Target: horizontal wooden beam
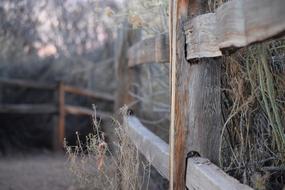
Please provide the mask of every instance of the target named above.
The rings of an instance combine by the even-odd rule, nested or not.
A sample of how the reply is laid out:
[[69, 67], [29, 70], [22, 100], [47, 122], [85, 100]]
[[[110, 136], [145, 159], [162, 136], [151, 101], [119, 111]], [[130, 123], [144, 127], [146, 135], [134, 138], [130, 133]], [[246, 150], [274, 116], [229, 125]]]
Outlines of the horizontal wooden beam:
[[[43, 83], [26, 80], [18, 79], [0, 79], [0, 83], [10, 85], [18, 86], [26, 88], [31, 88], [45, 90], [55, 90], [57, 85]], [[82, 89], [75, 87], [67, 85], [64, 85], [64, 90], [65, 92], [93, 98], [97, 98], [106, 100], [110, 101], [114, 101], [114, 96], [110, 95], [110, 94], [99, 92], [95, 92], [90, 90]], [[112, 59], [111, 59], [107, 61], [112, 61]]]
[[95, 112], [91, 109], [86, 108], [82, 107], [76, 106], [65, 105], [64, 108], [64, 110], [66, 114], [77, 115], [93, 115], [94, 113]]
[[[64, 109], [66, 113], [66, 114], [77, 115], [89, 115], [91, 116], [95, 114], [95, 111], [94, 110], [82, 107], [76, 106], [65, 105], [65, 109]], [[111, 113], [104, 112], [100, 111], [96, 111], [96, 117], [98, 117], [104, 119], [110, 119], [111, 117]]]
[[6, 104], [4, 105], [0, 105], [0, 113], [17, 114], [50, 114], [57, 113], [57, 107], [56, 105], [46, 104]]
[[56, 85], [49, 84], [37, 82], [27, 80], [17, 79], [2, 79], [4, 78], [0, 79], [0, 83], [8, 85], [12, 85], [26, 88], [31, 88], [45, 90], [54, 90], [56, 87]]
[[65, 92], [74, 94], [82, 96], [85, 96], [96, 99], [96, 98], [110, 101], [114, 101], [114, 96], [111, 95], [106, 93], [99, 92], [95, 92], [90, 90], [82, 89], [75, 87], [70, 86], [68, 85], [64, 85], [64, 87], [63, 87]]
[[225, 3], [216, 10], [215, 13], [210, 13], [198, 16], [185, 23], [184, 28], [186, 36], [187, 52], [187, 60], [198, 58], [207, 57], [216, 57], [222, 55], [222, 50], [237, 48], [243, 47], [253, 43], [262, 41], [282, 35], [285, 31], [285, 13], [284, 9], [285, 5], [285, 0], [239, 0], [237, 1], [230, 1]]
[[169, 40], [168, 33], [166, 33], [157, 36], [145, 39], [137, 43], [131, 47], [128, 51], [128, 63], [129, 67], [133, 67], [133, 66], [141, 64], [158, 63], [168, 63], [169, 61]]
[[[237, 180], [227, 174], [215, 165], [205, 158], [197, 157], [188, 158], [187, 164], [186, 179], [186, 184], [189, 190], [230, 190], [254, 190], [246, 185], [242, 184]], [[136, 117], [132, 116], [128, 116], [123, 119], [127, 128], [127, 132], [129, 136], [138, 149], [146, 158], [157, 170], [160, 174], [168, 179], [169, 173], [169, 145], [164, 141], [141, 124], [141, 123]]]
[[199, 157], [192, 157], [194, 158], [189, 158], [187, 163], [186, 182], [186, 186], [187, 186], [189, 190], [210, 190], [208, 189], [215, 190], [253, 190], [253, 189], [246, 185], [240, 183], [239, 181], [232, 177], [227, 174], [218, 167], [210, 162], [208, 159]]
[[168, 160], [169, 162], [169, 148], [168, 144], [142, 125], [140, 121], [135, 117], [128, 116], [130, 117], [124, 117], [124, 121], [126, 125], [128, 134], [131, 139], [136, 146], [137, 146], [139, 150], [146, 158], [157, 170], [163, 177], [168, 178], [169, 174], [169, 168], [168, 170], [169, 165]]

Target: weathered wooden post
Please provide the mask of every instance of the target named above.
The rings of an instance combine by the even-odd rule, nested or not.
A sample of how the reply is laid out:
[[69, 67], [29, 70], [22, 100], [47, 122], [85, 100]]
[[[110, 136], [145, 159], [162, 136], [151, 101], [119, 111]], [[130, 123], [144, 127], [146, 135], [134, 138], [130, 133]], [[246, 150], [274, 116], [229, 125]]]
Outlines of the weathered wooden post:
[[3, 85], [0, 81], [0, 106], [3, 102], [2, 103], [3, 100], [3, 96], [4, 90], [3, 89]]
[[52, 101], [55, 105], [57, 108], [56, 107], [56, 111], [52, 116], [52, 122], [51, 120], [52, 126], [52, 149], [55, 151], [59, 150], [58, 149], [58, 134], [59, 118], [59, 111], [58, 106], [59, 108], [58, 104], [59, 96], [59, 88], [58, 86], [60, 85], [55, 86], [55, 87], [53, 91], [53, 97]]
[[115, 110], [116, 112], [123, 106], [132, 102], [133, 97], [129, 94], [129, 90], [133, 81], [134, 77], [134, 72], [137, 72], [135, 67], [130, 69], [128, 65], [128, 48], [140, 39], [140, 31], [137, 29], [133, 30], [130, 26], [126, 20], [124, 24], [123, 23], [123, 28], [118, 31], [117, 42], [116, 46], [115, 47], [115, 70], [116, 74], [117, 86], [115, 104]]
[[58, 108], [58, 119], [57, 128], [55, 131], [56, 138], [53, 140], [55, 140], [54, 145], [55, 150], [61, 150], [63, 146], [64, 139], [65, 133], [65, 100], [64, 85], [62, 81], [61, 80], [58, 84], [57, 88]]
[[183, 29], [185, 21], [198, 15], [206, 12], [207, 0], [170, 0], [170, 51], [171, 73], [171, 116], [170, 139], [170, 189], [180, 190], [185, 189], [185, 164], [186, 156], [189, 151], [196, 151], [204, 157], [209, 158], [212, 162], [217, 163], [218, 156], [217, 152], [219, 145], [219, 139], [221, 126], [220, 91], [220, 75], [221, 59], [201, 59], [195, 62], [186, 60], [186, 48], [185, 35]]
[[[117, 42], [115, 48], [115, 67], [117, 87], [116, 92], [115, 100], [115, 104], [114, 108], [115, 112], [118, 112], [122, 106], [126, 105], [130, 106], [130, 103], [133, 101], [133, 97], [129, 94], [129, 91], [131, 87], [134, 76], [133, 77], [134, 73], [133, 70], [130, 70], [128, 64], [128, 50], [131, 45], [138, 41], [140, 36], [138, 30], [133, 30], [130, 26], [126, 20], [122, 26], [123, 28], [118, 29]], [[121, 175], [119, 181], [122, 190], [123, 189], [128, 189], [125, 186], [124, 182], [128, 180], [123, 176], [125, 175]], [[115, 135], [116, 134], [112, 135], [109, 134], [110, 140], [111, 138], [113, 143], [117, 140]], [[121, 115], [118, 118], [119, 122], [123, 122]]]

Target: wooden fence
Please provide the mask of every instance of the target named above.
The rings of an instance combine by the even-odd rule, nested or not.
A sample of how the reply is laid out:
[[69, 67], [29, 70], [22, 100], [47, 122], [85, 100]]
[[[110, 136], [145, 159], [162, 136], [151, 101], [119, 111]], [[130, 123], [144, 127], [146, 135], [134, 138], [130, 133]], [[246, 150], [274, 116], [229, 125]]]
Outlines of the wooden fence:
[[[251, 189], [226, 174], [216, 166], [218, 158], [217, 150], [218, 150], [222, 124], [221, 103], [221, 56], [225, 53], [230, 53], [239, 48], [255, 43], [282, 36], [285, 31], [285, 0], [240, 0], [226, 2], [211, 14], [207, 9], [207, 3], [203, 0], [170, 0], [169, 9], [170, 16], [169, 23], [169, 32], [139, 42], [140, 32], [136, 30], [120, 30], [117, 36], [119, 40], [116, 45], [115, 63], [117, 82], [117, 91], [115, 97], [108, 95], [75, 88], [60, 83], [57, 87], [24, 81], [5, 81], [7, 83], [39, 89], [43, 88], [57, 91], [58, 103], [50, 105], [0, 105], [0, 112], [20, 113], [28, 111], [32, 113], [59, 113], [59, 119], [57, 131], [58, 146], [62, 143], [64, 135], [64, 114], [88, 115], [92, 114], [92, 110], [80, 107], [67, 106], [64, 102], [64, 94], [68, 92], [93, 98], [100, 98], [110, 101], [115, 100], [115, 111], [123, 105], [132, 103], [132, 98], [127, 92], [132, 87], [131, 82], [138, 76], [140, 64], [157, 63], [170, 63], [171, 69], [171, 112], [170, 141], [169, 145], [162, 140], [142, 125], [135, 116], [124, 117], [124, 121], [129, 128], [128, 133], [141, 152], [165, 178], [170, 180], [170, 189], [181, 190], [187, 188], [193, 190], [226, 190], [230, 189], [237, 190], [247, 190]], [[187, 153], [197, 152], [202, 156], [188, 158]], [[108, 113], [98, 113], [102, 117], [106, 117]]]
[[[215, 190], [250, 190], [251, 188], [238, 182], [239, 181], [231, 177], [225, 173], [219, 168], [208, 160], [208, 159], [200, 157], [192, 157], [187, 159], [186, 182], [186, 186], [188, 189]], [[162, 140], [156, 135], [146, 128], [141, 123], [135, 116], [124, 117], [124, 121], [128, 129], [128, 133], [130, 137], [134, 143], [144, 155], [148, 160], [157, 170], [163, 177], [169, 179], [169, 145]]]
[[[140, 64], [157, 63], [171, 63], [171, 111], [170, 144], [167, 144], [141, 124], [138, 119], [132, 116], [126, 117], [124, 121], [129, 128], [129, 135], [139, 149], [160, 173], [170, 181], [170, 189], [181, 190], [187, 188], [192, 190], [197, 189], [205, 190], [212, 189], [237, 189], [244, 190], [252, 188], [241, 184], [236, 180], [226, 174], [217, 167], [219, 143], [222, 125], [221, 102], [221, 57], [224, 53], [228, 54], [242, 47], [255, 43], [282, 36], [285, 30], [285, 0], [246, 0], [230, 1], [225, 3], [213, 12], [209, 13], [206, 1], [200, 0], [170, 0], [169, 9], [170, 16], [169, 23], [169, 32], [137, 42], [138, 38], [132, 30], [122, 35], [117, 51], [116, 63], [117, 79], [120, 83], [116, 97], [117, 108], [125, 104], [130, 104], [133, 100], [126, 92], [130, 86], [130, 81], [134, 80]], [[192, 151], [197, 151], [202, 157], [200, 158], [188, 158], [186, 163], [187, 154]]]
[[[65, 132], [65, 117], [67, 114], [76, 115], [88, 115], [92, 116], [95, 112], [92, 109], [84, 107], [68, 105], [65, 104], [65, 95], [68, 93], [76, 95], [82, 96], [93, 99], [100, 99], [105, 101], [114, 102], [114, 97], [109, 94], [102, 93], [100, 92], [96, 92], [67, 85], [60, 81], [57, 85], [52, 85], [44, 83], [30, 81], [26, 80], [12, 79], [0, 79], [1, 86], [5, 85], [12, 86], [17, 86], [21, 88], [29, 89], [44, 90], [52, 91], [54, 95], [54, 101], [49, 104], [0, 104], [0, 113], [17, 114], [51, 114], [55, 115], [58, 121], [54, 133], [55, 138], [53, 140], [54, 149], [58, 150], [62, 149], [64, 140]], [[96, 111], [96, 116], [103, 119], [110, 118], [111, 113], [100, 111]]]

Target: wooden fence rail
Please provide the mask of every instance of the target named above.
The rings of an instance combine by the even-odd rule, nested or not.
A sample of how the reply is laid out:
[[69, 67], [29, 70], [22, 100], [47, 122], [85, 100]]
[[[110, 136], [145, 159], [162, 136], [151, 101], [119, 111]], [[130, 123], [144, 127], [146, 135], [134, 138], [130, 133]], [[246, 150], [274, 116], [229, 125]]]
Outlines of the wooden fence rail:
[[[223, 172], [222, 170], [205, 158], [199, 157], [193, 157], [187, 159], [186, 181], [186, 185], [189, 190], [243, 190], [253, 190], [246, 185], [242, 184], [238, 181], [232, 177]], [[141, 124], [137, 118], [133, 116], [126, 116], [124, 119], [125, 125], [123, 125], [127, 127], [127, 132], [131, 140], [136, 145], [138, 149], [145, 157], [157, 170], [161, 175], [168, 179], [169, 179], [169, 145]]]
[[53, 114], [57, 113], [57, 109], [56, 105], [48, 104], [38, 104], [34, 105], [30, 104], [0, 104], [0, 113], [4, 113], [15, 114], [15, 113], [20, 114]]
[[54, 90], [56, 89], [56, 85], [49, 84], [37, 82], [31, 81], [20, 79], [7, 79], [1, 78], [0, 81], [1, 84], [3, 84], [17, 86], [24, 88], [32, 88], [42, 90]]
[[148, 129], [142, 125], [142, 124], [136, 117], [130, 116], [128, 117], [124, 117], [124, 122], [126, 127], [127, 127], [126, 131], [128, 134], [133, 143], [137, 146], [139, 150], [146, 158], [157, 170], [162, 176], [168, 179], [169, 179], [169, 148], [168, 144]]
[[129, 67], [133, 67], [133, 66], [141, 64], [158, 63], [165, 63], [169, 62], [169, 40], [168, 33], [166, 33], [154, 37], [148, 38], [137, 43], [130, 47], [128, 51], [128, 63]]
[[285, 29], [285, 13], [284, 9], [285, 5], [285, 0], [239, 0], [237, 1], [230, 1], [222, 5], [213, 13], [209, 13], [201, 15], [187, 21], [184, 26], [186, 36], [187, 52], [187, 58], [188, 60], [197, 58], [222, 56], [222, 50], [230, 49], [231, 50], [246, 46], [253, 43], [263, 41], [271, 38], [278, 37], [284, 33]]
[[31, 81], [18, 79], [0, 79], [0, 84], [4, 84], [10, 86], [15, 86], [23, 88], [31, 88], [39, 90], [51, 90], [56, 96], [56, 102], [49, 104], [0, 104], [0, 113], [17, 114], [52, 114], [56, 116], [58, 121], [55, 131], [54, 146], [54, 150], [59, 150], [62, 148], [65, 135], [65, 117], [67, 114], [78, 115], [86, 115], [93, 116], [96, 112], [96, 118], [107, 119], [111, 117], [111, 113], [100, 111], [95, 111], [91, 109], [83, 107], [77, 106], [65, 105], [65, 94], [69, 93], [94, 99], [99, 99], [110, 102], [114, 103], [114, 96], [100, 92], [96, 92], [67, 85], [66, 85], [61, 82], [57, 85], [47, 84], [43, 83], [39, 83]]
[[70, 93], [78, 95], [92, 98], [97, 99], [102, 99], [108, 101], [106, 100], [110, 101], [114, 101], [114, 96], [111, 95], [106, 93], [99, 92], [95, 92], [90, 90], [82, 89], [75, 87], [67, 85], [64, 85], [64, 89], [65, 93]]
[[[207, 57], [217, 57], [222, 56], [223, 51], [241, 48], [253, 43], [267, 40], [271, 38], [282, 36], [285, 30], [285, 11], [283, 10], [285, 6], [285, 1], [281, 0], [241, 0], [237, 1], [231, 1], [226, 3], [221, 6], [214, 12], [201, 15], [193, 18], [194, 19], [189, 18], [184, 24], [183, 29], [186, 36], [187, 56], [187, 60]], [[165, 33], [160, 35], [145, 39], [135, 44], [129, 48], [128, 54], [129, 62], [128, 60], [129, 68], [140, 64], [155, 63], [169, 63], [169, 34]]]
[[107, 119], [111, 117], [111, 114], [107, 112], [101, 111], [96, 110], [96, 112], [94, 110], [78, 106], [74, 106], [67, 105], [63, 106], [65, 107], [65, 113], [75, 115], [94, 115], [96, 114], [96, 116], [103, 119]]

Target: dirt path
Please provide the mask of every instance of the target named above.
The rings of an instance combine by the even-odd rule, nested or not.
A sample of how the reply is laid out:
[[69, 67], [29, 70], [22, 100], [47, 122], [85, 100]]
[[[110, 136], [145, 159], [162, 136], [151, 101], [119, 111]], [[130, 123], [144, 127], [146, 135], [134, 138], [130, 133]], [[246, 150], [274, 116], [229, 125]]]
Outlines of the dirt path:
[[63, 155], [59, 155], [41, 154], [42, 155], [22, 156], [17, 156], [6, 158], [0, 158], [0, 190], [77, 190], [73, 185], [72, 177], [68, 171], [67, 162]]

